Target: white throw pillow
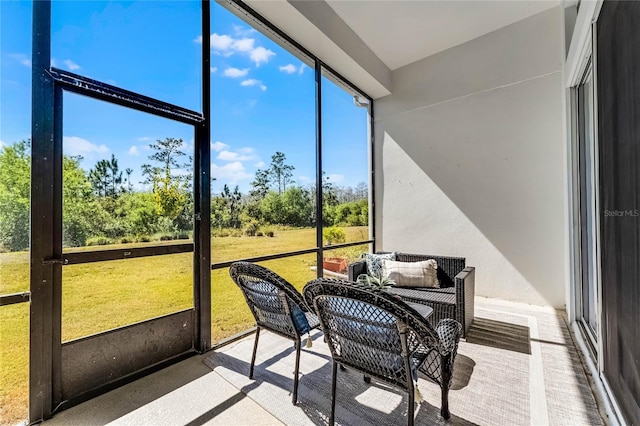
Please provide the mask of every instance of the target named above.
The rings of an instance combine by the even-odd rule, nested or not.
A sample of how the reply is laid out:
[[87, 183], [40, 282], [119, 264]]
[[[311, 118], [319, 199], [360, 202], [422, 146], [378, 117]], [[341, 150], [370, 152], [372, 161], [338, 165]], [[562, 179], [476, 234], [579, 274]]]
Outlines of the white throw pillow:
[[382, 259], [382, 269], [383, 275], [394, 281], [397, 286], [412, 287], [422, 287], [439, 288], [439, 283], [437, 277], [437, 262], [433, 259], [417, 262], [404, 262]]

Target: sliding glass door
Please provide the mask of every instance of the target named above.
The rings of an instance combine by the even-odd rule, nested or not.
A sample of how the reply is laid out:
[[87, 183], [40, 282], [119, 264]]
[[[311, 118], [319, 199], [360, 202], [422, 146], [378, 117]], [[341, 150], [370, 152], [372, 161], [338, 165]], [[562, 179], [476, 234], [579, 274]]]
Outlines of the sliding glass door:
[[580, 262], [579, 293], [580, 291], [578, 314], [590, 337], [594, 349], [598, 334], [597, 295], [596, 286], [597, 272], [596, 256], [597, 244], [596, 221], [595, 149], [594, 138], [594, 116], [593, 73], [590, 59], [581, 82], [577, 89], [578, 135], [579, 208]]

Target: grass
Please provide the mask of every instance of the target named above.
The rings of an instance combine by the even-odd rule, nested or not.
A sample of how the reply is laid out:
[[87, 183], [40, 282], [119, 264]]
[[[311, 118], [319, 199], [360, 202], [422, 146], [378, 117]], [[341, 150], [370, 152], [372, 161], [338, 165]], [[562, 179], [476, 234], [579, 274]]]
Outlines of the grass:
[[[188, 308], [193, 307], [192, 279], [193, 253], [178, 254], [64, 266], [62, 287], [62, 340], [66, 341]], [[27, 417], [28, 381], [29, 304], [22, 304], [0, 307], [0, 424], [16, 424]], [[299, 250], [315, 246], [315, 229], [275, 229], [275, 237], [212, 237], [212, 263], [262, 255]], [[212, 271], [212, 341], [215, 342], [253, 326], [254, 322], [242, 295], [228, 275], [227, 268]], [[29, 252], [0, 253], [0, 294], [28, 291], [29, 287]], [[260, 263], [281, 275], [299, 289], [316, 276], [316, 272], [310, 268], [316, 265], [316, 254], [308, 254]], [[331, 250], [326, 256], [343, 256], [353, 259], [366, 249], [366, 245], [351, 248]], [[348, 242], [367, 239], [366, 227], [345, 228]], [[88, 251], [160, 244], [152, 243], [123, 244], [77, 248], [72, 250]], [[187, 241], [167, 241], [162, 244], [179, 244]]]

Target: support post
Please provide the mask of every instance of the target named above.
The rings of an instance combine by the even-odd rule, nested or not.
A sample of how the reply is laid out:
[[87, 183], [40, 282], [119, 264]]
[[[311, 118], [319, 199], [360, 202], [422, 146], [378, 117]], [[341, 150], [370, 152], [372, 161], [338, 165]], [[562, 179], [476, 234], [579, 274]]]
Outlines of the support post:
[[196, 128], [195, 132], [196, 150], [195, 154], [194, 201], [195, 218], [194, 223], [194, 284], [195, 332], [194, 341], [195, 349], [199, 352], [205, 352], [211, 348], [211, 251], [210, 204], [210, 184], [211, 180], [210, 169], [210, 72], [210, 3], [206, 0], [202, 0], [202, 95], [203, 103], [202, 107], [204, 119]]
[[30, 311], [29, 390], [29, 423], [36, 423], [51, 417], [54, 405], [54, 380], [55, 362], [59, 362], [60, 293], [58, 288], [61, 274], [61, 265], [43, 263], [43, 259], [55, 258], [61, 255], [61, 225], [60, 208], [56, 204], [56, 193], [61, 190], [62, 179], [60, 165], [56, 166], [57, 156], [61, 156], [60, 129], [55, 133], [55, 85], [48, 72], [50, 64], [51, 1], [33, 1], [32, 62], [32, 109], [31, 172], [30, 287], [31, 294]]

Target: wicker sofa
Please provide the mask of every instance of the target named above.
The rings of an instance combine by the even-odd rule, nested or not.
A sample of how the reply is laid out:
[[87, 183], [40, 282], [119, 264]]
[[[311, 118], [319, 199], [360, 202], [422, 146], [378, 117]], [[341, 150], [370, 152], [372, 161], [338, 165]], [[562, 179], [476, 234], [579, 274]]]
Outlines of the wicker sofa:
[[[400, 253], [396, 253], [396, 261], [407, 262], [416, 262], [431, 259], [437, 260], [438, 268], [437, 273], [441, 288], [405, 288], [397, 286], [391, 288], [389, 292], [396, 294], [405, 300], [430, 306], [434, 311], [429, 320], [432, 326], [436, 327], [441, 319], [450, 318], [457, 320], [462, 326], [462, 333], [465, 339], [474, 318], [475, 272], [475, 268], [466, 266], [466, 258]], [[355, 281], [359, 275], [368, 273], [364, 259], [348, 265], [349, 281]]]

